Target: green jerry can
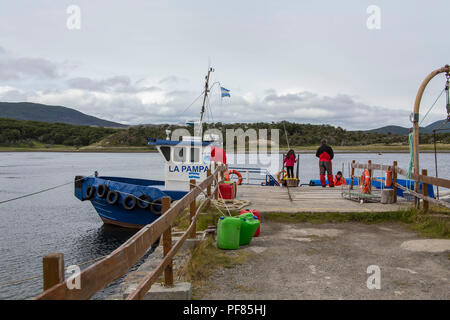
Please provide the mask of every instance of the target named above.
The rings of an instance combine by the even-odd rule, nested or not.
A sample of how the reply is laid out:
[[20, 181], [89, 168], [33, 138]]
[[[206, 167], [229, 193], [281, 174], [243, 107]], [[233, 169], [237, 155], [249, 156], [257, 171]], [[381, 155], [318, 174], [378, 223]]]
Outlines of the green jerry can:
[[248, 213], [240, 215], [239, 219], [241, 220], [240, 237], [240, 245], [246, 245], [250, 243], [252, 239], [260, 224], [260, 221], [251, 213]]
[[223, 249], [229, 249], [234, 250], [239, 248], [240, 241], [241, 219], [234, 217], [220, 217], [218, 222], [217, 233], [217, 244], [218, 248]]

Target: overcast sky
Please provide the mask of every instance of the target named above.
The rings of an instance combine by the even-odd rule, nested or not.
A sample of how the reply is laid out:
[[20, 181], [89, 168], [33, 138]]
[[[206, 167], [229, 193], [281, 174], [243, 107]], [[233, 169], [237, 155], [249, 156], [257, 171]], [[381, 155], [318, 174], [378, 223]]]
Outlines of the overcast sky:
[[[210, 105], [213, 120], [222, 122], [289, 121], [304, 123], [325, 123], [351, 129], [370, 129], [390, 124], [410, 126], [409, 118], [418, 87], [428, 73], [450, 62], [450, 47], [448, 21], [450, 1], [298, 1], [233, 1], [195, 0], [163, 1], [135, 0], [125, 1], [3, 0], [0, 5], [0, 101], [26, 101], [70, 107], [91, 115], [126, 124], [180, 122], [198, 117], [201, 104], [200, 98], [187, 111], [183, 112], [202, 91], [209, 62], [215, 69], [211, 83], [218, 81], [231, 92], [231, 98], [221, 98], [216, 85], [211, 93]], [[443, 88], [445, 79], [442, 74], [431, 82], [425, 93], [421, 109], [422, 116]], [[380, 29], [369, 29], [366, 22], [372, 14], [366, 11], [371, 4], [380, 7]], [[80, 29], [69, 29], [66, 21], [74, 16], [66, 11], [71, 4], [80, 7]], [[445, 101], [441, 99], [423, 125], [445, 118]]]

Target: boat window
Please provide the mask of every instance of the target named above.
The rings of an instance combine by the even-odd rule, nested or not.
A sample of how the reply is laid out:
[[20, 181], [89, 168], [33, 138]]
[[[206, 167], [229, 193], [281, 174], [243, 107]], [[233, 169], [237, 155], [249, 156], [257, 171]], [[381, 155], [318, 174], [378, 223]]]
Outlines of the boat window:
[[183, 147], [175, 147], [174, 150], [174, 161], [177, 162], [186, 162], [186, 155]]
[[169, 162], [170, 160], [170, 147], [165, 146], [161, 146], [160, 149], [161, 152], [165, 159], [165, 160]]
[[199, 154], [200, 154], [199, 152], [199, 148], [191, 148], [190, 157], [190, 162], [195, 162], [195, 163], [199, 162], [200, 159]]

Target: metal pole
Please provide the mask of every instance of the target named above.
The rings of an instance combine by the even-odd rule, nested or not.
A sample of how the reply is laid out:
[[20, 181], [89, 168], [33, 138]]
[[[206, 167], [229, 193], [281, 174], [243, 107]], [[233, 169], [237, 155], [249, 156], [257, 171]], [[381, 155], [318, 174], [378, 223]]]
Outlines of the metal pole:
[[[450, 73], [450, 65], [445, 65], [445, 66], [430, 73], [424, 80], [420, 86], [415, 100], [413, 116], [413, 152], [414, 168], [414, 172], [416, 176], [414, 190], [416, 193], [418, 190], [418, 182], [417, 178], [419, 174], [419, 114], [420, 104], [425, 88], [432, 78], [441, 73]], [[417, 208], [418, 206], [419, 198], [415, 197], [415, 204]]]

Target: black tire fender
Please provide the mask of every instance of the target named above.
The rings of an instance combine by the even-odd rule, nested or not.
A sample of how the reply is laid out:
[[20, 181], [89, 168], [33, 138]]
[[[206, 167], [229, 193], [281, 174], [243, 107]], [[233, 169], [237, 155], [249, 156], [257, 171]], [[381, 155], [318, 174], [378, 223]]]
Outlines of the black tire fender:
[[88, 186], [85, 192], [85, 199], [89, 199], [88, 200], [93, 198], [95, 194], [95, 190], [96, 191], [94, 186]]
[[109, 191], [108, 192], [106, 198], [107, 203], [111, 205], [115, 205], [118, 201], [120, 196], [118, 192], [116, 191], [111, 190]]
[[104, 184], [102, 184], [97, 187], [97, 191], [96, 193], [99, 198], [105, 198], [107, 195], [109, 190], [108, 187]]
[[144, 194], [141, 194], [137, 199], [137, 206], [142, 209], [146, 209], [150, 208], [152, 200], [148, 195]]
[[126, 196], [125, 197], [122, 202], [123, 207], [127, 210], [132, 210], [136, 207], [137, 203], [137, 198], [133, 195], [130, 194]]

